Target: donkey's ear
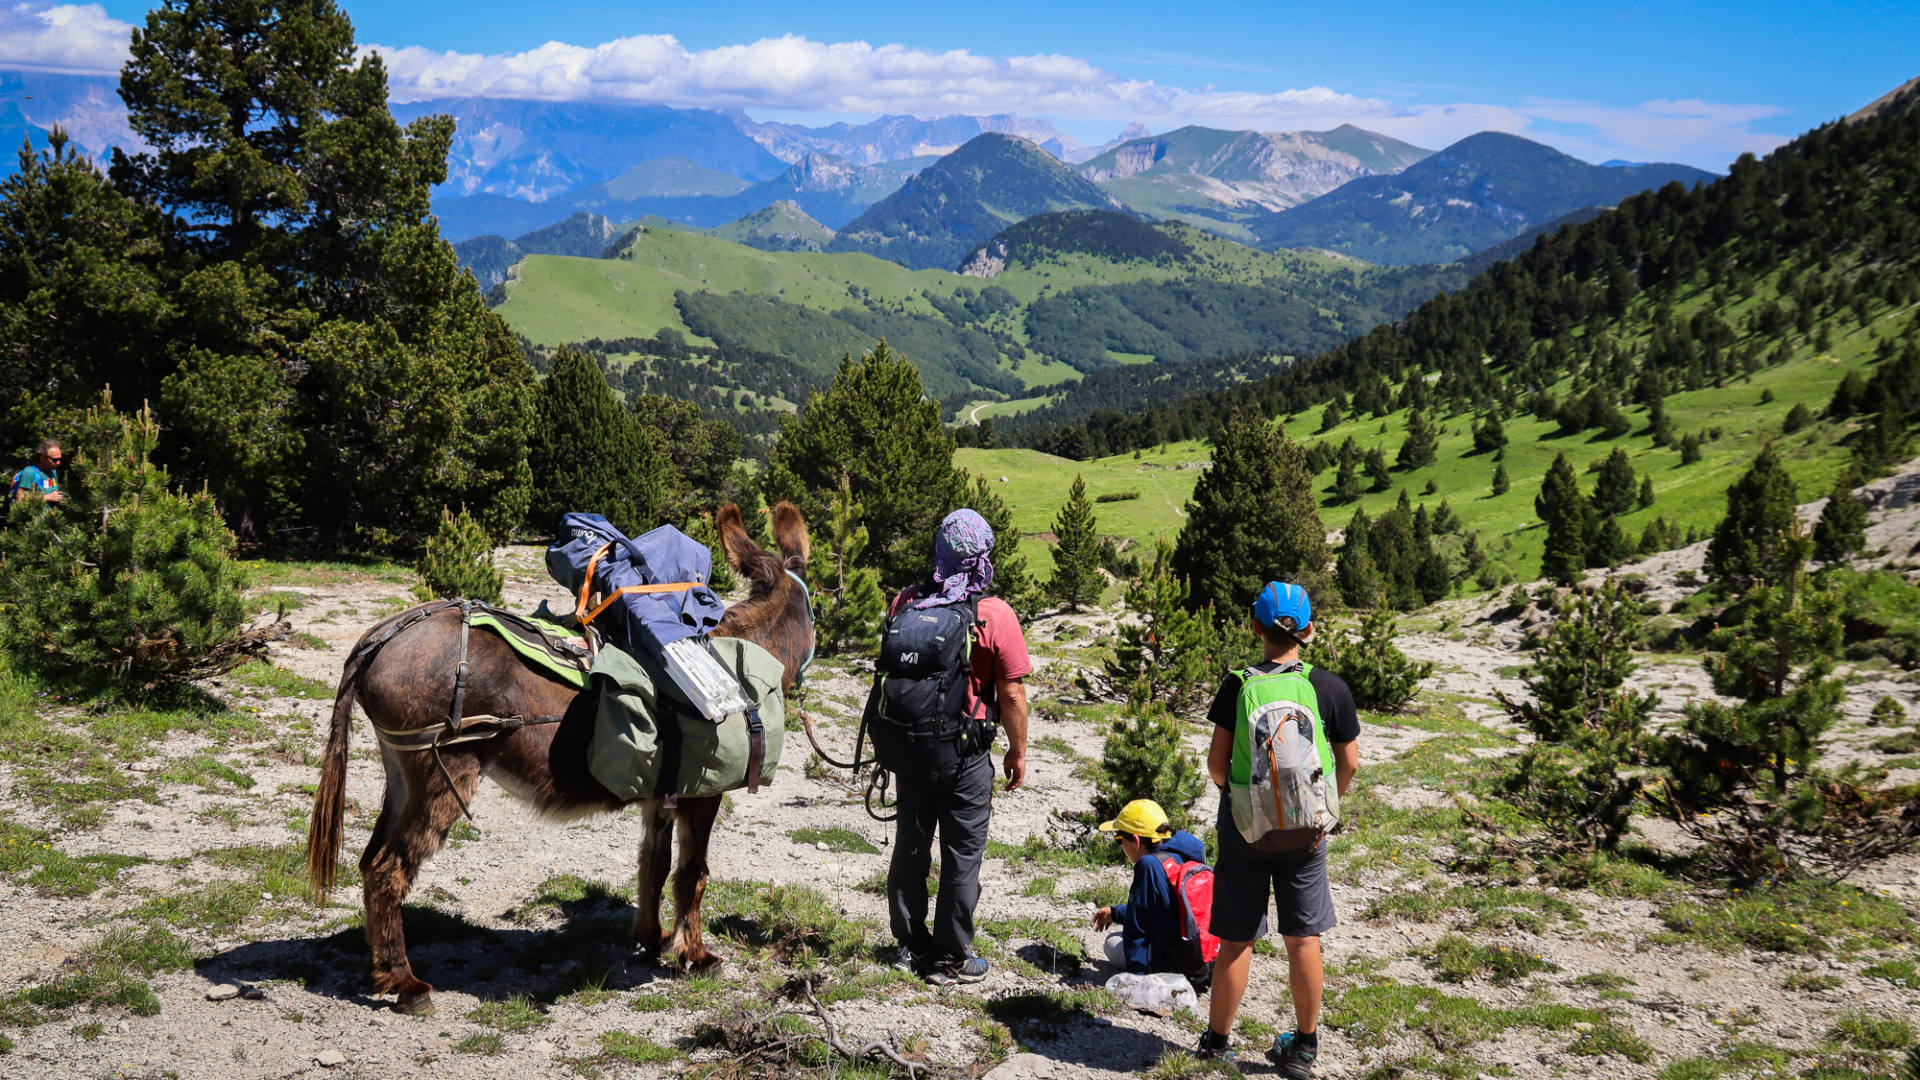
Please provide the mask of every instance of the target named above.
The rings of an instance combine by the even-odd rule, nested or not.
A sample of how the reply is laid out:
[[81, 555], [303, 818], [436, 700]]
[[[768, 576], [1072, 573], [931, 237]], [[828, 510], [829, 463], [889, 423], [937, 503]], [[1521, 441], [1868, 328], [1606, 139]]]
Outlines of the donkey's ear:
[[781, 501], [772, 508], [774, 538], [784, 559], [791, 561], [796, 558], [803, 568], [810, 559], [810, 538], [807, 526], [801, 511], [790, 502]]
[[745, 571], [747, 564], [751, 558], [762, 553], [745, 528], [741, 513], [736, 504], [728, 503], [717, 509], [715, 517], [716, 527], [728, 560], [736, 570]]

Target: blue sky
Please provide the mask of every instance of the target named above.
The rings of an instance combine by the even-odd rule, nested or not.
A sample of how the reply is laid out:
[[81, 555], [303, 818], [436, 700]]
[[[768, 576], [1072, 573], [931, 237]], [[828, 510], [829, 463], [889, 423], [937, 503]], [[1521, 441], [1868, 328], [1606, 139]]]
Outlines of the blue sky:
[[[1829, 7], [1774, 2], [1559, 4], [1044, 3], [979, 0], [948, 4], [852, 2], [809, 4], [713, 0], [689, 3], [427, 2], [345, 4], [362, 41], [386, 54], [399, 97], [492, 96], [625, 101], [740, 108], [759, 118], [864, 121], [879, 113], [1011, 112], [1046, 118], [1083, 141], [1101, 142], [1134, 119], [1157, 131], [1187, 123], [1286, 131], [1348, 122], [1433, 147], [1485, 128], [1514, 131], [1588, 158], [1674, 159], [1717, 169], [1743, 150], [1763, 151], [1814, 124], [1843, 115], [1920, 72], [1920, 2]], [[85, 47], [99, 54], [147, 9], [141, 2], [70, 5], [0, 0], [0, 66], [86, 67]]]

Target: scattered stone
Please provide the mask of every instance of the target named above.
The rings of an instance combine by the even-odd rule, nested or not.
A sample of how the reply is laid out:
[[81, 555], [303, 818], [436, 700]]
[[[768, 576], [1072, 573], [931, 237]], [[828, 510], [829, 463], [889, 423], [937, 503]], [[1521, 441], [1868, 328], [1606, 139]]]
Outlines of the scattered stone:
[[824, 852], [828, 852], [831, 850], [829, 845], [824, 841], [817, 841], [814, 846], [818, 850]]
[[340, 1051], [331, 1049], [318, 1052], [313, 1059], [318, 1064], [327, 1068], [334, 1068], [344, 1064], [347, 1060], [345, 1055]]
[[242, 993], [243, 998], [249, 1000], [260, 1000], [265, 999], [266, 995], [265, 991], [256, 986], [247, 986]]
[[213, 988], [205, 994], [208, 1001], [222, 1001], [231, 1000], [240, 996], [241, 988], [231, 984], [223, 984]]
[[535, 1053], [550, 1054], [555, 1051], [554, 1044], [545, 1040], [541, 1040], [532, 1044], [531, 1048]]

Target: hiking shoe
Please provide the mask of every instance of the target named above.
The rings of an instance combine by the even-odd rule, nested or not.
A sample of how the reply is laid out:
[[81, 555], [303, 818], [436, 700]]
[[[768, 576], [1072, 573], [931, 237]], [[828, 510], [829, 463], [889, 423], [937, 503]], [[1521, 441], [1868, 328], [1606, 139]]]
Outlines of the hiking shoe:
[[1317, 1058], [1317, 1045], [1309, 1046], [1299, 1041], [1298, 1032], [1285, 1032], [1276, 1036], [1273, 1045], [1267, 1052], [1267, 1058], [1278, 1067], [1282, 1075], [1294, 1080], [1307, 1080], [1312, 1076], [1314, 1064]]
[[985, 978], [989, 970], [989, 964], [984, 958], [973, 956], [961, 961], [951, 961], [936, 965], [926, 976], [928, 983], [938, 986], [977, 982]]
[[1230, 1044], [1230, 1036], [1216, 1034], [1209, 1029], [1204, 1031], [1193, 1053], [1197, 1059], [1231, 1063], [1235, 1062], [1236, 1054]]
[[909, 946], [903, 944], [898, 946], [895, 958], [890, 966], [896, 970], [916, 974], [920, 973], [921, 965]]

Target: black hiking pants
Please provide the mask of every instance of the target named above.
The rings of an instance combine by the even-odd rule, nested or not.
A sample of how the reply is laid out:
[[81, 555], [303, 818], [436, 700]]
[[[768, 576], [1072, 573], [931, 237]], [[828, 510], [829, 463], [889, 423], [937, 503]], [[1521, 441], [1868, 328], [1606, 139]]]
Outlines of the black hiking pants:
[[[924, 963], [958, 962], [969, 956], [974, 933], [973, 913], [980, 895], [979, 876], [988, 833], [994, 772], [989, 753], [979, 753], [960, 763], [954, 773], [929, 779], [903, 778], [898, 787], [896, 830], [887, 887], [891, 927], [894, 937]], [[933, 834], [938, 831], [941, 871], [931, 927], [927, 923], [928, 898], [926, 880], [930, 868]]]

